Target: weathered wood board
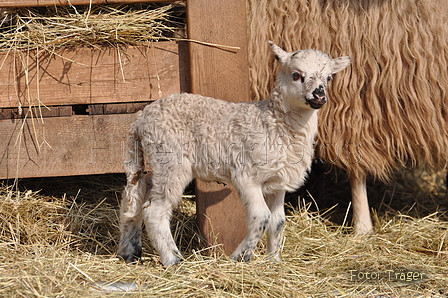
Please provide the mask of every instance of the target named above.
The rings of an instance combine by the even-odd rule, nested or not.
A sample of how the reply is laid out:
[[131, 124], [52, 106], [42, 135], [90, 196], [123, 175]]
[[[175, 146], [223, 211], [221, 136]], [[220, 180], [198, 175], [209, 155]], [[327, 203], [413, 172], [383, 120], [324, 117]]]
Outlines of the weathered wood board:
[[[217, 44], [239, 47], [239, 50], [235, 50], [190, 43], [191, 92], [231, 101], [247, 101], [249, 97], [246, 28], [246, 3], [242, 0], [189, 0], [187, 7], [188, 34], [191, 39]], [[220, 184], [196, 181], [196, 199], [198, 224], [202, 234], [210, 244], [218, 243], [223, 245], [223, 249], [226, 254], [232, 253], [246, 235], [246, 217], [245, 210], [235, 190], [230, 186], [224, 186]]]
[[[3, 57], [5, 62], [0, 70], [0, 150], [0, 178], [61, 176], [123, 172], [122, 160], [115, 157], [119, 154], [106, 148], [121, 148], [121, 142], [109, 138], [125, 138], [133, 115], [125, 114], [135, 111], [134, 102], [148, 102], [175, 92], [189, 91], [188, 57], [186, 43], [160, 42], [151, 47], [141, 46], [124, 48], [119, 59], [117, 49], [88, 49], [84, 48], [60, 51], [59, 56], [47, 57], [25, 56], [22, 60], [18, 57]], [[110, 129], [99, 132], [93, 119], [108, 119]], [[35, 113], [32, 121], [29, 113], [24, 124], [22, 118], [26, 115], [30, 105]], [[99, 115], [76, 115], [79, 108], [82, 114], [111, 114], [107, 117]], [[99, 161], [95, 156], [102, 153], [107, 161]], [[27, 61], [27, 73], [23, 72], [22, 61]], [[52, 106], [48, 111], [44, 106]], [[22, 133], [21, 139], [16, 137]]]
[[2, 66], [0, 70], [0, 107], [4, 108], [21, 106], [66, 105], [105, 103], [112, 103], [154, 100], [174, 92], [185, 91], [189, 89], [188, 61], [186, 44], [182, 42], [158, 42], [148, 46], [127, 46], [119, 49], [110, 47], [100, 49], [86, 48], [81, 47], [77, 48], [60, 50], [56, 55], [20, 52], [15, 54], [1, 55]]
[[77, 175], [81, 173], [98, 174], [123, 172], [124, 153], [128, 132], [130, 125], [135, 119], [135, 114], [116, 114], [114, 115], [77, 115], [66, 117], [59, 117], [27, 119], [11, 119], [0, 121], [0, 133], [2, 140], [0, 144], [0, 179], [12, 179], [16, 177], [40, 177]]

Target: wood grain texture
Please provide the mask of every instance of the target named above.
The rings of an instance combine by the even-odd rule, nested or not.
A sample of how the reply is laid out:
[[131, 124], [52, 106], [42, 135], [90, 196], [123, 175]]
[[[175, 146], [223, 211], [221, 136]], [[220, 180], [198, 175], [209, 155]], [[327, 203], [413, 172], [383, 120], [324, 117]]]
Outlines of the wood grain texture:
[[188, 63], [186, 44], [182, 42], [158, 42], [152, 46], [124, 47], [119, 50], [111, 47], [107, 47], [100, 49], [86, 48], [82, 47], [57, 51], [58, 55], [27, 53], [19, 53], [0, 56], [0, 60], [4, 63], [0, 70], [0, 107], [4, 108], [21, 106], [58, 105], [66, 105], [147, 101], [154, 100], [174, 92], [189, 91]]
[[214, 0], [190, 0], [187, 7], [188, 25], [188, 33], [190, 39], [203, 41], [208, 43], [239, 47], [239, 51], [193, 43], [189, 43], [190, 56], [191, 92], [235, 102], [249, 100], [248, 64], [247, 59], [247, 41], [245, 5], [245, 0], [230, 0], [226, 1]]
[[161, 2], [174, 2], [174, 0], [114, 0], [0, 0], [0, 7], [28, 7], [49, 6], [53, 6], [74, 5], [78, 5], [101, 4], [107, 4], [130, 3], [138, 3]]
[[23, 118], [27, 115], [31, 115], [28, 113], [33, 113], [34, 116], [43, 118], [48, 117], [52, 117], [69, 116], [73, 114], [72, 106], [58, 106], [46, 107], [40, 106], [42, 107], [34, 107], [30, 109], [28, 108], [0, 108], [0, 120], [11, 119], [18, 119]]
[[[190, 55], [191, 92], [235, 102], [249, 100], [246, 28], [246, 5], [244, 0], [189, 0], [187, 7], [187, 17], [189, 38], [216, 44], [239, 47], [241, 50], [231, 50], [198, 44], [189, 43]], [[246, 235], [246, 229], [245, 210], [236, 192], [232, 187], [219, 184], [196, 181], [196, 199], [198, 222], [201, 233], [211, 245], [216, 243], [223, 244], [223, 249], [226, 254], [232, 253]]]
[[131, 123], [135, 120], [135, 114], [117, 114], [115, 115], [80, 115], [65, 117], [55, 117], [40, 119], [9, 119], [0, 121], [0, 134], [2, 138], [0, 145], [0, 179], [9, 179], [17, 177], [33, 177], [66, 176], [86, 174], [93, 174], [116, 173], [124, 172], [123, 168], [124, 154], [128, 131]]

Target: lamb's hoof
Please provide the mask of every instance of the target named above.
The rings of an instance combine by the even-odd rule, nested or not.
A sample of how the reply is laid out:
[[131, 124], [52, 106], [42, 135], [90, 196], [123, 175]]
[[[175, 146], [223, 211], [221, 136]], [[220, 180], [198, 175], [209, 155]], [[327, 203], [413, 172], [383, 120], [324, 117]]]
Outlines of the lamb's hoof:
[[141, 257], [142, 251], [141, 249], [137, 249], [135, 252], [131, 253], [118, 252], [118, 257], [122, 259], [128, 264], [136, 264], [140, 261]]
[[354, 233], [354, 235], [370, 235], [374, 234], [373, 228], [367, 229], [359, 228], [355, 228]]
[[167, 267], [176, 265], [180, 263], [185, 260], [181, 257], [177, 256], [174, 256], [176, 257], [169, 260], [163, 260], [162, 262], [163, 266]]
[[122, 259], [128, 264], [138, 264], [139, 260], [140, 262], [140, 257], [137, 257], [133, 255], [124, 256], [118, 255], [118, 257]]
[[281, 263], [282, 259], [281, 261], [281, 255], [278, 253], [270, 253], [272, 254], [268, 254], [267, 259], [267, 260], [278, 263]]
[[230, 256], [232, 257], [230, 258], [235, 261], [242, 262], [250, 262], [252, 258], [252, 253], [247, 251], [241, 254], [235, 255]]

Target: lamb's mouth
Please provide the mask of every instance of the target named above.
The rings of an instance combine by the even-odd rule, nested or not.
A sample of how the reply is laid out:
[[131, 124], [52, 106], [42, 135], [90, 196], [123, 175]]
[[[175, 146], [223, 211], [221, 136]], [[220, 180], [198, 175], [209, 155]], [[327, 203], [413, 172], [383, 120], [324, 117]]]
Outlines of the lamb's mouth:
[[315, 100], [314, 98], [312, 99], [306, 99], [306, 104], [308, 104], [311, 108], [315, 109], [319, 109], [323, 107], [326, 102], [326, 100], [325, 99], [321, 100]]

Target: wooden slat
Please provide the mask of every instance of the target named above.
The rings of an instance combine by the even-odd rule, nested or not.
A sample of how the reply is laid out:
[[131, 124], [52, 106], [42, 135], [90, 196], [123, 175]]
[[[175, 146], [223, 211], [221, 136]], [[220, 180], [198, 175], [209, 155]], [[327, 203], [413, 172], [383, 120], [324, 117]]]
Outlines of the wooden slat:
[[[240, 47], [240, 50], [226, 50], [198, 44], [190, 43], [191, 92], [231, 101], [240, 101], [249, 99], [246, 30], [246, 4], [244, 0], [189, 0], [187, 7], [187, 17], [189, 38], [217, 44]], [[246, 233], [245, 211], [235, 190], [230, 187], [215, 183], [208, 183], [196, 181], [196, 198], [198, 222], [202, 234], [211, 245], [216, 241], [223, 245], [224, 251], [229, 255], [242, 240]]]
[[[29, 108], [22, 108], [20, 112], [20, 115], [18, 109], [10, 109], [10, 110], [14, 111], [12, 113], [12, 117], [4, 119], [15, 119], [24, 118], [26, 114], [27, 115], [31, 115], [32, 112], [34, 116], [42, 117], [51, 117], [68, 116], [72, 115], [72, 108], [69, 106], [57, 106], [49, 108], [41, 107], [31, 108], [31, 113]], [[4, 110], [8, 110], [9, 109], [4, 109]]]
[[64, 176], [88, 174], [119, 173], [123, 171], [124, 150], [130, 125], [135, 119], [135, 114], [124, 114], [120, 115], [92, 115], [64, 117], [44, 118], [44, 122], [34, 119], [25, 120], [21, 119], [0, 121], [0, 134], [2, 138], [0, 145], [0, 179], [8, 179], [18, 177], [35, 177]]
[[176, 0], [0, 0], [0, 7], [27, 7], [50, 6], [57, 6], [76, 5], [80, 5], [99, 4], [107, 4], [130, 3], [139, 3], [162, 2], [173, 2]]
[[138, 111], [143, 109], [146, 105], [150, 104], [150, 102], [138, 102], [134, 103], [129, 103], [109, 104], [89, 105], [88, 107], [88, 111], [90, 115], [94, 115], [105, 114], [105, 115], [112, 114], [128, 114], [135, 113]]
[[132, 102], [130, 103], [104, 104], [93, 104], [77, 106], [51, 106], [27, 108], [21, 108], [19, 113], [19, 108], [8, 108], [4, 109], [0, 108], [0, 120], [13, 119], [23, 119], [32, 115], [39, 118], [58, 117], [76, 115], [91, 115], [114, 114], [131, 114], [143, 109], [144, 107], [153, 102]]
[[133, 103], [113, 104], [104, 104], [104, 108], [103, 113], [106, 114], [114, 114], [135, 113], [140, 110], [141, 110], [148, 104], [150, 104], [147, 102], [141, 102], [137, 103]]
[[154, 100], [174, 92], [188, 91], [189, 87], [188, 64], [186, 55], [187, 47], [184, 42], [155, 42], [152, 47], [144, 46], [135, 47], [129, 46], [119, 51], [115, 48], [105, 47], [101, 49], [85, 48], [79, 48], [60, 50], [57, 55], [42, 54], [38, 56], [34, 53], [19, 53], [0, 56], [0, 61], [4, 62], [0, 70], [0, 108], [17, 107], [18, 105], [27, 106], [38, 106], [37, 97], [44, 105], [65, 105], [88, 104]]
[[249, 93], [246, 28], [245, 0], [222, 1], [218, 0], [190, 0], [187, 7], [188, 27], [189, 38], [215, 44], [239, 47], [240, 50], [223, 49], [189, 42], [190, 58], [191, 87], [193, 93], [198, 93], [234, 102], [249, 100]]

